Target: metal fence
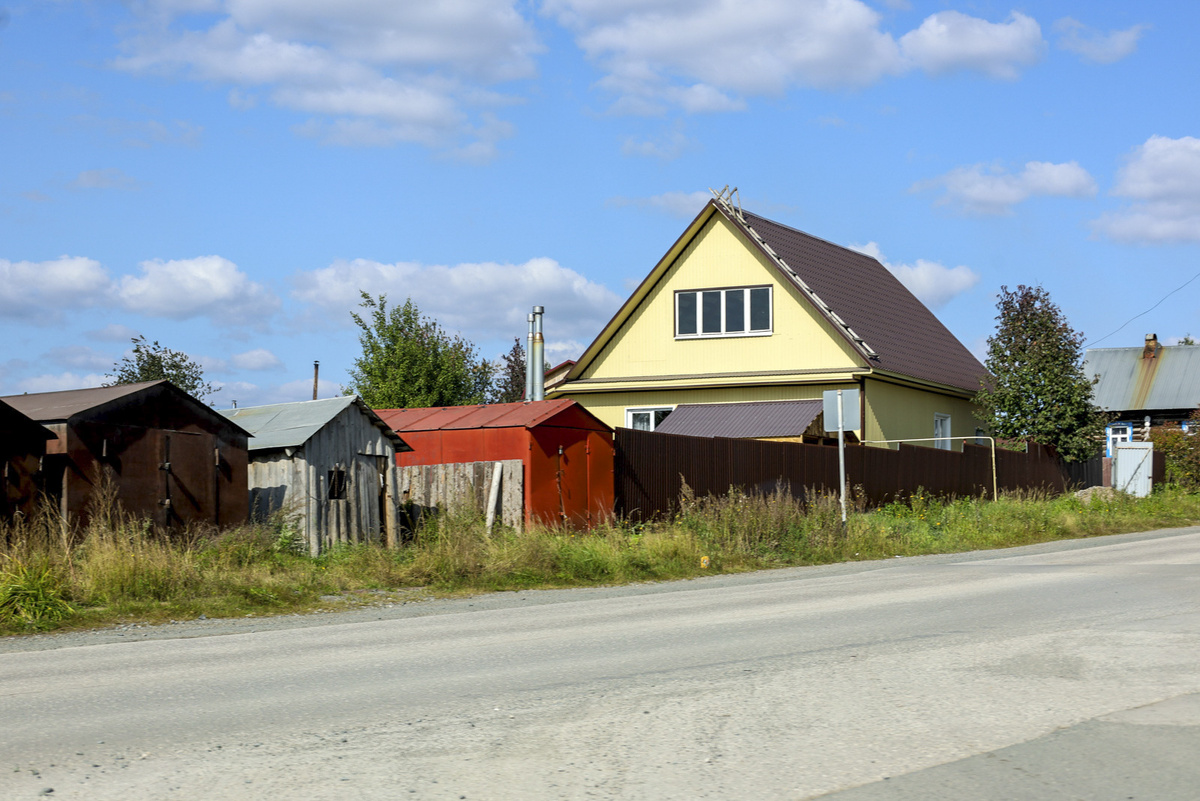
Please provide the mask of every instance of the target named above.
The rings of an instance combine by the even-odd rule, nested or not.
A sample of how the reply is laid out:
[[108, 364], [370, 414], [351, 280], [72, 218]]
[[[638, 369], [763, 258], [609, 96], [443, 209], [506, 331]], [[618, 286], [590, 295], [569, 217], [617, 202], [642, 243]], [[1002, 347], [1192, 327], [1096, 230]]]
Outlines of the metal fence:
[[[813, 492], [838, 490], [838, 455], [836, 446], [673, 435], [619, 428], [615, 433], [615, 488], [617, 513], [629, 519], [645, 519], [677, 509], [684, 481], [698, 497], [724, 494], [735, 486], [751, 493], [767, 493], [783, 487], [799, 498]], [[990, 496], [992, 484], [991, 448], [967, 444], [961, 452], [901, 444], [897, 450], [862, 446], [846, 447], [847, 485], [863, 495], [869, 505], [878, 505], [905, 498], [920, 489], [938, 496]], [[996, 479], [1000, 490], [1033, 489], [1063, 492], [1068, 482], [1060, 461], [1050, 449], [1030, 444], [1028, 453], [996, 449]]]

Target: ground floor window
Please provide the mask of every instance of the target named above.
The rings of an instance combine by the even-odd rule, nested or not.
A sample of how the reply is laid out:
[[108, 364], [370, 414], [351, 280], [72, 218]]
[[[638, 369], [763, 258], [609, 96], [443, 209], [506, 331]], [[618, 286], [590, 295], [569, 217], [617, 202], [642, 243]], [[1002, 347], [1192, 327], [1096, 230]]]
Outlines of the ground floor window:
[[1131, 442], [1133, 437], [1133, 424], [1128, 422], [1120, 422], [1109, 424], [1106, 428], [1106, 456], [1111, 457], [1115, 446], [1119, 443]]
[[644, 408], [631, 408], [626, 410], [626, 426], [635, 430], [654, 431], [663, 420], [673, 411], [673, 407], [646, 407]]
[[934, 418], [934, 429], [935, 447], [939, 449], [950, 450], [952, 446], [951, 443], [951, 416], [947, 414], [935, 413]]

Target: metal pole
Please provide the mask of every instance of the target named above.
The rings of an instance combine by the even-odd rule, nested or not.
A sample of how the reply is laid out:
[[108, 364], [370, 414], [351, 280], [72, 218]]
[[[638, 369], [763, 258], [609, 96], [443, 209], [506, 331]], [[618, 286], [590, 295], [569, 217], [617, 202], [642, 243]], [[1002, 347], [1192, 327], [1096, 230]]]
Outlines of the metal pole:
[[838, 442], [839, 464], [839, 477], [841, 520], [844, 529], [847, 521], [846, 504], [845, 452], [843, 390], [839, 389], [837, 393], [838, 409]]
[[531, 313], [527, 315], [528, 330], [527, 333], [527, 345], [525, 354], [526, 364], [526, 375], [525, 400], [528, 401], [533, 400], [533, 361], [532, 356], [534, 337], [534, 315]]
[[319, 361], [314, 361], [313, 395], [313, 400], [318, 400], [318, 387], [319, 365]]
[[533, 306], [534, 332], [533, 347], [529, 357], [532, 380], [532, 400], [539, 401], [544, 400], [544, 381], [545, 377], [544, 360], [543, 316], [545, 307], [539, 306]]

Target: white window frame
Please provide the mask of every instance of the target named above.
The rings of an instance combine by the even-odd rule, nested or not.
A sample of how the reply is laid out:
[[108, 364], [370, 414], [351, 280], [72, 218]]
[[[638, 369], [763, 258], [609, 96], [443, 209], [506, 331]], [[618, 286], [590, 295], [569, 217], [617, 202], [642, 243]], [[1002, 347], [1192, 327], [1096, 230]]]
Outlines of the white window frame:
[[[675, 339], [698, 339], [771, 336], [773, 332], [773, 285], [768, 284], [679, 290], [674, 293], [674, 327]], [[704, 332], [703, 307], [702, 295], [707, 292], [721, 292], [721, 332]], [[743, 302], [744, 306], [743, 319], [746, 330], [729, 332], [725, 331], [727, 298], [730, 291], [743, 291]], [[751, 315], [751, 290], [767, 289], [768, 325], [766, 329], [749, 330]], [[679, 300], [681, 295], [696, 295], [696, 333], [680, 334], [679, 329]]]
[[1134, 422], [1120, 421], [1106, 425], [1106, 457], [1112, 457], [1114, 448], [1118, 443], [1132, 442], [1133, 438]]
[[[947, 450], [952, 450], [952, 440], [951, 415], [943, 413], [934, 413], [934, 430], [933, 435], [935, 438], [934, 447], [938, 449]], [[943, 429], [939, 433], [939, 428]]]
[[[638, 430], [654, 431], [661, 420], [656, 421], [654, 412], [667, 412], [668, 414], [676, 408], [675, 406], [654, 406], [652, 407], [632, 407], [626, 408], [625, 419], [627, 428]], [[650, 427], [647, 429], [637, 429], [634, 423], [634, 414], [650, 414], [649, 423]]]

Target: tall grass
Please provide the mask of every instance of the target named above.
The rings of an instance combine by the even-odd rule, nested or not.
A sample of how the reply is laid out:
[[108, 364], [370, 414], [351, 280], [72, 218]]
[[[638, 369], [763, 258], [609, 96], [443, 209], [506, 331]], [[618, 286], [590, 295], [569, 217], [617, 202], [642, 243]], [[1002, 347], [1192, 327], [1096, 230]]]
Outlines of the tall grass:
[[294, 529], [283, 514], [266, 524], [221, 531], [199, 528], [169, 535], [123, 513], [113, 499], [103, 500], [85, 529], [72, 529], [47, 507], [31, 518], [0, 526], [0, 634], [66, 626], [94, 626], [126, 620], [161, 621], [199, 616], [239, 616], [301, 611], [325, 606], [328, 596], [418, 587], [442, 593], [609, 584], [692, 577], [700, 574], [1011, 546], [1057, 539], [1200, 523], [1200, 494], [1167, 487], [1142, 500], [1119, 494], [1083, 500], [1072, 495], [1008, 494], [995, 501], [972, 499], [939, 500], [919, 491], [906, 501], [870, 511], [855, 503], [843, 528], [836, 497], [811, 493], [803, 505], [786, 492], [754, 496], [735, 491], [723, 496], [697, 499], [685, 492], [675, 517], [636, 526], [612, 520], [587, 532], [545, 526], [523, 531], [500, 529], [489, 536], [482, 519], [467, 510], [453, 509], [429, 518], [406, 546], [393, 551], [369, 545], [343, 547], [314, 558], [295, 547]]

